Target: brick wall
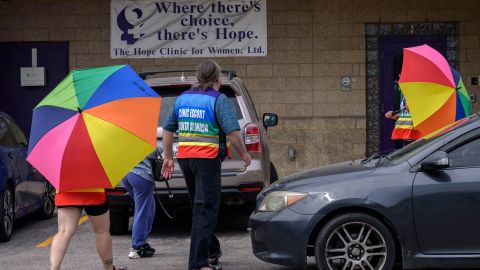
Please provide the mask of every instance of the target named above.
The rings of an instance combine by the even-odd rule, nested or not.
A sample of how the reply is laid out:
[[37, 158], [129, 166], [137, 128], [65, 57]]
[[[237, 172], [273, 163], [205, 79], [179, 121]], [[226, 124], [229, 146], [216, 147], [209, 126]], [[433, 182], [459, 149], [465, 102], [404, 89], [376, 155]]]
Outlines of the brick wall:
[[[470, 76], [480, 76], [480, 1], [470, 0], [454, 1], [440, 0], [267, 0], [268, 14], [268, 57], [216, 58], [222, 67], [235, 69], [247, 85], [260, 114], [273, 111], [280, 116], [279, 126], [269, 129], [271, 144], [271, 156], [281, 176], [309, 168], [340, 161], [363, 157], [366, 151], [366, 105], [365, 22], [394, 22], [453, 21], [458, 22], [459, 36], [459, 68], [471, 93], [480, 94], [479, 86], [470, 86]], [[30, 0], [0, 1], [0, 42], [17, 41], [70, 41], [70, 65], [72, 69], [86, 67], [128, 63], [138, 71], [157, 70], [178, 67], [192, 67], [203, 59], [158, 59], [112, 60], [109, 56], [110, 40], [110, 1]], [[339, 89], [341, 76], [353, 76], [352, 91], [343, 92]], [[296, 149], [296, 159], [288, 160], [287, 153], [289, 148]], [[480, 108], [478, 101], [473, 107], [476, 113]]]

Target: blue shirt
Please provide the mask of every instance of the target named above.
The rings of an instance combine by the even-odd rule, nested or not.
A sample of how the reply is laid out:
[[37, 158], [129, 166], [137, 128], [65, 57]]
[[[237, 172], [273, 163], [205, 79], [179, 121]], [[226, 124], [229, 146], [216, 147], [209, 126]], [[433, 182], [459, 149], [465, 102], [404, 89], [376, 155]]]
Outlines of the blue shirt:
[[[221, 137], [234, 131], [241, 130], [236, 116], [236, 112], [235, 108], [231, 103], [227, 96], [223, 94], [220, 94], [215, 104], [215, 110], [216, 118], [221, 129], [220, 133], [220, 140], [219, 151], [221, 156], [226, 154], [226, 149], [225, 138], [223, 141]], [[163, 129], [172, 132], [176, 132], [178, 129], [178, 121], [176, 117], [175, 108], [173, 108], [169, 115], [166, 118], [163, 125]], [[223, 130], [224, 134], [221, 134]]]

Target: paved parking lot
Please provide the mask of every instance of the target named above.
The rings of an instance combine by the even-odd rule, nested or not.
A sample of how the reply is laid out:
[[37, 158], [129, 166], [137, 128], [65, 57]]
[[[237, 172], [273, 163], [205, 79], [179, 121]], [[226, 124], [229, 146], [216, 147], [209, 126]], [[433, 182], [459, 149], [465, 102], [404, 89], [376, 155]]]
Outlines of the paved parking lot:
[[[189, 211], [181, 210], [174, 221], [161, 218], [155, 221], [154, 230], [151, 235], [150, 242], [157, 250], [157, 254], [151, 258], [136, 260], [132, 260], [127, 257], [130, 245], [130, 235], [113, 236], [114, 256], [114, 261], [117, 266], [126, 266], [130, 269], [187, 269], [188, 252], [190, 235], [189, 230], [190, 224]], [[48, 240], [56, 231], [56, 216], [50, 220], [40, 221], [31, 218], [20, 220], [14, 228], [14, 234], [11, 241], [6, 243], [0, 243], [0, 270], [16, 270], [33, 269], [44, 270], [49, 268], [49, 250]], [[251, 244], [246, 227], [247, 213], [239, 208], [230, 208], [223, 211], [217, 231], [223, 250], [222, 264], [225, 269], [267, 269], [278, 270], [290, 268], [265, 263], [257, 259], [252, 253]], [[94, 235], [87, 219], [85, 222], [78, 226], [78, 230], [71, 243], [61, 269], [101, 269], [99, 260], [96, 254], [94, 246]], [[43, 242], [48, 247], [35, 247]], [[313, 264], [309, 269], [316, 269]]]

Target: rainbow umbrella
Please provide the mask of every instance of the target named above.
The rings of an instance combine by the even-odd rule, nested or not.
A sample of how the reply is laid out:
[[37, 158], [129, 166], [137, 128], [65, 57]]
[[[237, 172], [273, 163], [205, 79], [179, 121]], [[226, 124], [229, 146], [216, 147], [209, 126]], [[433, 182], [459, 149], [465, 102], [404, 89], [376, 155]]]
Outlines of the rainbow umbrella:
[[412, 119], [414, 127], [423, 136], [427, 135], [453, 122], [471, 114], [471, 107], [469, 95], [458, 72], [450, 66], [444, 57], [437, 51], [427, 45], [423, 45], [409, 48], [404, 48], [403, 64], [399, 84], [405, 97]]
[[116, 186], [128, 172], [156, 147], [156, 132], [161, 99], [128, 65], [75, 70], [69, 73], [65, 79], [34, 108], [29, 149], [27, 159], [59, 192], [79, 189], [96, 188], [111, 188]]

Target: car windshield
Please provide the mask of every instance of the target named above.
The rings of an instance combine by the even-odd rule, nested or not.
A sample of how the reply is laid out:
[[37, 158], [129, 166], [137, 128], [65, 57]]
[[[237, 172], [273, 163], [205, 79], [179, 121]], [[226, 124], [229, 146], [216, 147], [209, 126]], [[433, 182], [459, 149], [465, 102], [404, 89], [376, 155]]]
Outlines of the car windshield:
[[439, 140], [444, 137], [453, 132], [459, 127], [470, 123], [473, 118], [478, 118], [478, 114], [468, 118], [464, 118], [453, 123], [445, 127], [414, 142], [390, 154], [386, 158], [391, 162], [389, 163], [397, 164], [401, 163], [409, 159], [426, 148], [429, 144]]

